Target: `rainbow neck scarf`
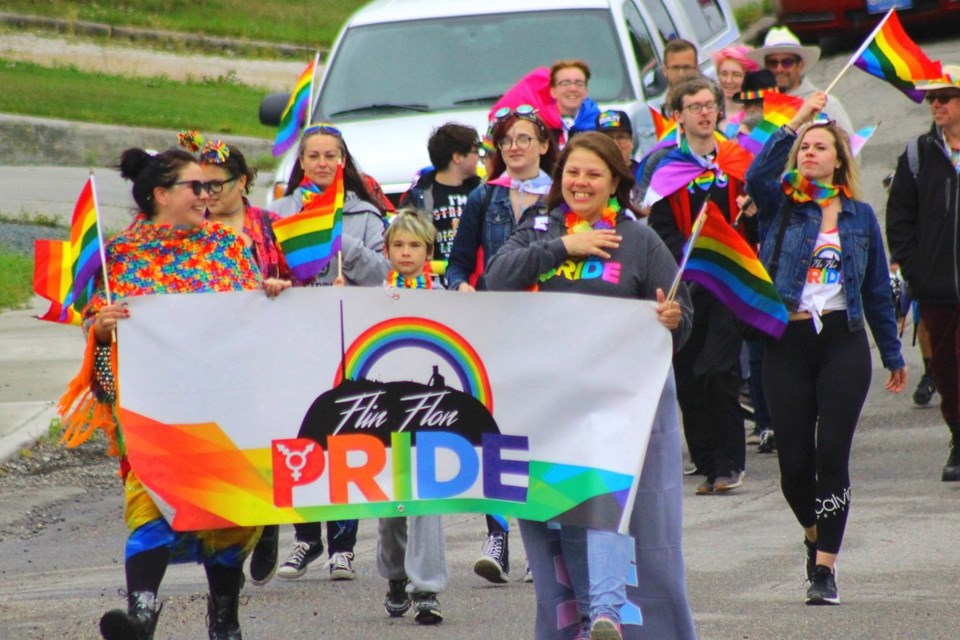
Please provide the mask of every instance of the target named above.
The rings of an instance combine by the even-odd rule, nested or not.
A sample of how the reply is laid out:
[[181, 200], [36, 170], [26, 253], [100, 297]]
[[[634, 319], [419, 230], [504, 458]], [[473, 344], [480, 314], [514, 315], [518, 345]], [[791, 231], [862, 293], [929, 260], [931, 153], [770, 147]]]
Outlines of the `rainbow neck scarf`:
[[564, 204], [565, 214], [565, 225], [567, 230], [567, 234], [577, 233], [594, 229], [614, 229], [616, 224], [616, 219], [621, 207], [615, 198], [611, 198], [608, 202], [608, 204], [601, 214], [601, 218], [592, 225], [569, 210], [568, 206]]
[[841, 193], [847, 197], [851, 198], [851, 193], [846, 185], [837, 186], [832, 184], [809, 181], [799, 174], [798, 170], [793, 170], [784, 174], [782, 181], [782, 187], [785, 194], [798, 204], [813, 201], [822, 207], [832, 199], [837, 197]]
[[315, 184], [309, 179], [309, 178], [305, 177], [299, 185], [299, 190], [302, 201], [303, 209], [306, 209], [311, 202], [315, 198], [319, 197], [323, 192], [322, 188]]
[[422, 273], [414, 278], [408, 278], [400, 274], [394, 270], [390, 270], [387, 275], [386, 282], [388, 288], [408, 289], [432, 289], [432, 281], [431, 277], [424, 273]]

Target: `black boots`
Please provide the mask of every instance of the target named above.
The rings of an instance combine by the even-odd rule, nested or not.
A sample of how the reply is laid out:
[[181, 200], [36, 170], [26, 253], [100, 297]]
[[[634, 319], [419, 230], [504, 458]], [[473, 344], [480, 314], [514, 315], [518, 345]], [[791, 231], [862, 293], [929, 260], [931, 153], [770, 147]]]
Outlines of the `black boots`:
[[950, 447], [950, 454], [942, 472], [942, 481], [947, 482], [955, 482], [960, 481], [960, 427], [949, 425], [952, 435]]
[[128, 594], [128, 611], [116, 610], [109, 611], [101, 617], [100, 624], [101, 634], [105, 640], [153, 640], [154, 632], [162, 605], [157, 607], [155, 592], [141, 591]]
[[210, 593], [208, 603], [208, 628], [209, 640], [242, 640], [242, 636], [238, 618], [239, 594], [233, 595], [216, 595]]

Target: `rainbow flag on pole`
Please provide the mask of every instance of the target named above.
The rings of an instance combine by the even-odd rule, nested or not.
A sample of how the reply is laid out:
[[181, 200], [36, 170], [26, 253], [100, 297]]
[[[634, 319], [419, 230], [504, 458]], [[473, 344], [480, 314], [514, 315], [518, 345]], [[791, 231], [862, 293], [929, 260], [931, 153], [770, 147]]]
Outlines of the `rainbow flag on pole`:
[[697, 233], [692, 232], [681, 263], [685, 265], [682, 276], [683, 280], [701, 284], [715, 295], [740, 319], [775, 338], [779, 338], [785, 330], [788, 320], [787, 310], [764, 267], [748, 244], [726, 221], [714, 202], [709, 202], [695, 223]]
[[95, 275], [103, 268], [104, 260], [103, 240], [100, 229], [94, 180], [92, 175], [86, 183], [74, 208], [69, 241], [38, 240], [35, 245], [34, 291], [52, 302], [51, 308], [41, 319], [65, 323], [78, 323], [79, 314], [92, 296]]
[[746, 137], [741, 137], [738, 141], [743, 147], [752, 153], [758, 154], [768, 139], [782, 126], [789, 123], [803, 104], [803, 99], [785, 94], [771, 91], [764, 94], [763, 99], [763, 118]]
[[344, 197], [343, 166], [339, 165], [333, 183], [318, 197], [314, 198], [306, 209], [295, 215], [283, 219], [273, 224], [274, 232], [292, 272], [302, 282], [309, 282], [317, 276], [342, 249], [342, 221]]
[[872, 75], [887, 81], [917, 103], [923, 102], [923, 93], [915, 89], [915, 83], [920, 80], [939, 79], [942, 75], [941, 63], [930, 60], [905, 32], [894, 9], [891, 9], [852, 57], [855, 66]]
[[319, 52], [317, 52], [313, 60], [306, 67], [297, 80], [281, 118], [277, 134], [272, 150], [273, 156], [280, 156], [296, 143], [300, 133], [309, 116], [313, 89], [313, 82], [319, 62]]

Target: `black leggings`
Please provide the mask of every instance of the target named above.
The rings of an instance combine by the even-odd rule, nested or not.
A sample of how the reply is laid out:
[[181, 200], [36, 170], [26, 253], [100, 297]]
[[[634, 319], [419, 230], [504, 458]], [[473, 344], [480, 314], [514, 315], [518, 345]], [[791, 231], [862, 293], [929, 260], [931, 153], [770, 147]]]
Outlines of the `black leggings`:
[[817, 550], [836, 555], [840, 549], [850, 504], [849, 459], [854, 431], [870, 385], [871, 367], [869, 348], [865, 330], [848, 331], [846, 312], [838, 311], [823, 316], [824, 325], [820, 335], [816, 334], [811, 319], [790, 322], [780, 342], [766, 344], [763, 365], [763, 388], [771, 416], [780, 468], [782, 492], [802, 527], [817, 526]]

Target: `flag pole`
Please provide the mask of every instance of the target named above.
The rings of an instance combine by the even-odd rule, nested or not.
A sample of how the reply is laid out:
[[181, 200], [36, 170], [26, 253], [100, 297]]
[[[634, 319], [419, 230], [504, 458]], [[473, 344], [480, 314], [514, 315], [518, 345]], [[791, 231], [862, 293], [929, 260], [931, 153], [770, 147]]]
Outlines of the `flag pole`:
[[710, 195], [708, 194], [703, 203], [693, 226], [693, 231], [688, 239], [687, 244], [678, 271], [670, 288], [666, 301], [671, 302], [675, 299], [683, 273], [687, 264], [690, 252], [694, 243], [699, 235], [703, 225], [703, 219], [707, 214], [707, 207], [710, 201]]
[[843, 75], [854, 63], [868, 46], [872, 43], [876, 35], [882, 28], [895, 10], [895, 8], [891, 8], [875, 28], [863, 42], [855, 53], [851, 57], [843, 68], [823, 92], [829, 94], [830, 91]]
[[99, 251], [101, 259], [101, 266], [106, 300], [108, 305], [112, 304], [111, 299], [110, 285], [108, 280], [107, 265], [105, 254], [105, 246], [102, 231], [102, 227], [99, 215], [99, 209], [93, 169], [90, 173], [91, 190], [93, 199], [99, 245]]
[[337, 256], [338, 266], [338, 279], [342, 279], [343, 275], [342, 266], [342, 250], [338, 252]]

